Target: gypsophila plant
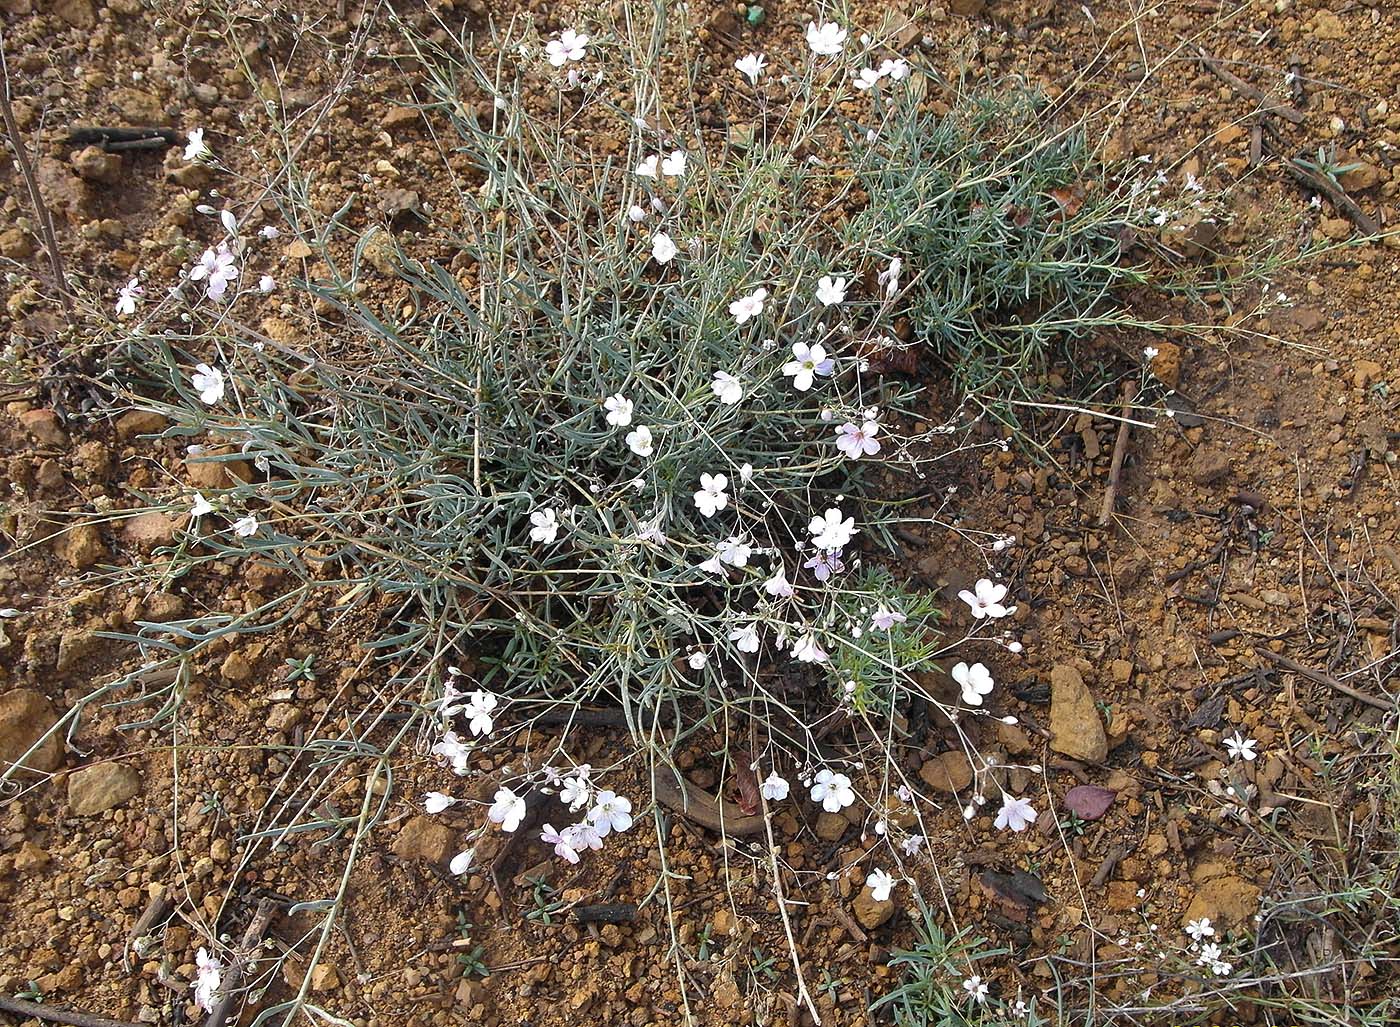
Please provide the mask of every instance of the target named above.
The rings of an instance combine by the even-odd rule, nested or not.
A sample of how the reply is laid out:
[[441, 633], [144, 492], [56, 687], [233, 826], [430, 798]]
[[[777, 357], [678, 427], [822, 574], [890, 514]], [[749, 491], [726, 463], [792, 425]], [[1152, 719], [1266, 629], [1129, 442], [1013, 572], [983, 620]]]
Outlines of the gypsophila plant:
[[[289, 585], [266, 602], [132, 631], [150, 664], [121, 683], [176, 709], [193, 660], [228, 634], [268, 630], [327, 595], [337, 624], [359, 621], [414, 725], [425, 751], [458, 776], [480, 773], [478, 755], [549, 717], [565, 731], [580, 711], [616, 710], [660, 776], [676, 747], [703, 731], [753, 742], [740, 768], [757, 782], [752, 802], [809, 801], [828, 813], [868, 809], [893, 858], [865, 879], [881, 901], [907, 881], [899, 863], [924, 857], [921, 831], [885, 823], [888, 802], [912, 811], [918, 798], [907, 780], [862, 795], [862, 760], [832, 747], [833, 730], [850, 724], [878, 749], [899, 740], [902, 710], [918, 700], [958, 720], [986, 715], [993, 674], [971, 655], [953, 668], [955, 699], [927, 687], [934, 659], [979, 644], [1021, 650], [998, 623], [1016, 611], [1006, 586], [987, 576], [962, 594], [975, 627], [962, 639], [944, 635], [933, 599], [880, 566], [935, 462], [968, 446], [1006, 444], [964, 431], [1069, 340], [1128, 321], [1114, 290], [1144, 279], [1124, 253], [1146, 194], [1111, 180], [1079, 133], [1057, 129], [1030, 93], [962, 93], [874, 39], [822, 18], [808, 26], [802, 54], [749, 54], [733, 63], [731, 104], [749, 131], [716, 133], [662, 97], [663, 23], [640, 37], [615, 24], [540, 33], [527, 23], [491, 40], [489, 66], [469, 39], [405, 37], [405, 49], [423, 74], [419, 107], [442, 144], [457, 203], [423, 211], [437, 245], [419, 247], [376, 225], [352, 230], [358, 196], [326, 216], [300, 168], [286, 170], [281, 228], [234, 208], [201, 206], [207, 237], [188, 241], [186, 273], [170, 289], [133, 277], [115, 298], [132, 403], [164, 414], [203, 484], [149, 493], [146, 505], [186, 515], [174, 544], [154, 554], [167, 582], [227, 561], [273, 568]], [[454, 875], [477, 871], [476, 844], [488, 831], [519, 832], [545, 793], [570, 813], [539, 824], [539, 838], [570, 865], [632, 828], [645, 803], [607, 787], [608, 769], [575, 762], [561, 742], [547, 759], [504, 768], [487, 802], [434, 790], [421, 798], [429, 814], [470, 803], [482, 814], [448, 867]], [[293, 285], [313, 295], [323, 330], [306, 338], [273, 337], [254, 327], [270, 294]], [[316, 258], [305, 281], [278, 283], [260, 265], [262, 249], [286, 232]], [[360, 816], [306, 821], [295, 830], [365, 831], [389, 800], [366, 786]], [[379, 719], [325, 748], [371, 760], [388, 779], [387, 751], [367, 740]], [[1003, 792], [997, 829], [1022, 831], [1037, 818], [1029, 800]], [[953, 379], [969, 400], [937, 406], [913, 373]], [[218, 147], [193, 130], [184, 158], [218, 167]], [[562, 906], [541, 880], [532, 919], [549, 924]], [[999, 783], [977, 762], [972, 812]], [[627, 76], [631, 106], [600, 87], [607, 73]], [[970, 974], [962, 1001], [984, 1003], [987, 982]], [[289, 661], [289, 680], [313, 677], [312, 655]], [[969, 533], [991, 557], [1015, 540]], [[266, 826], [255, 842], [293, 830]]]

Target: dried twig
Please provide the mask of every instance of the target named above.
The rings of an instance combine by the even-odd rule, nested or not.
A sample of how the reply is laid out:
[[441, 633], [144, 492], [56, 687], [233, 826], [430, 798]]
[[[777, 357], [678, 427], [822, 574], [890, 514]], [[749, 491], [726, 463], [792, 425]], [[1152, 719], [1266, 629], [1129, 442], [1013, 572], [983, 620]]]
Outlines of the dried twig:
[[711, 830], [730, 836], [741, 836], [760, 833], [765, 829], [765, 818], [761, 815], [746, 816], [736, 804], [715, 797], [664, 767], [658, 766], [653, 778], [656, 799], [662, 805]]
[[161, 887], [159, 891], [152, 896], [145, 910], [129, 932], [123, 951], [123, 966], [130, 970], [130, 954], [134, 945], [152, 928], [167, 921], [173, 909], [173, 903], [164, 887]]
[[1201, 65], [1231, 86], [1236, 91], [1261, 103], [1267, 113], [1276, 114], [1293, 124], [1304, 124], [1305, 114], [1289, 106], [1278, 102], [1247, 82], [1230, 72], [1223, 64], [1197, 45], [1194, 50]]
[[1345, 684], [1325, 673], [1306, 666], [1263, 647], [1258, 647], [1255, 652], [1281, 667], [1321, 684], [1326, 685], [1360, 702], [1382, 711], [1393, 712], [1396, 708], [1396, 702], [1387, 702]]
[[71, 1025], [75, 1027], [143, 1027], [141, 1025], [76, 1011], [59, 1009], [50, 1006], [7, 997], [0, 994], [0, 1009], [25, 1017], [33, 1018], [49, 1022]]
[[0, 92], [0, 110], [15, 156], [17, 166], [24, 181], [32, 203], [51, 267], [55, 287], [65, 308], [70, 314], [73, 310], [73, 301], [55, 235], [49, 210], [43, 200], [39, 185], [12, 107], [8, 66], [5, 56], [3, 33], [0, 33], [0, 79], [4, 80]]
[[1122, 412], [1111, 460], [1109, 475], [1098, 522], [1100, 526], [1107, 526], [1112, 519], [1120, 485], [1121, 475], [1130, 432], [1130, 422], [1136, 390], [1136, 383], [1130, 380], [1124, 383], [1123, 390]]
[[223, 1027], [241, 996], [242, 981], [253, 954], [261, 943], [277, 908], [276, 900], [264, 897], [259, 903], [252, 919], [242, 938], [237, 955], [228, 968], [214, 1004], [203, 1027]]

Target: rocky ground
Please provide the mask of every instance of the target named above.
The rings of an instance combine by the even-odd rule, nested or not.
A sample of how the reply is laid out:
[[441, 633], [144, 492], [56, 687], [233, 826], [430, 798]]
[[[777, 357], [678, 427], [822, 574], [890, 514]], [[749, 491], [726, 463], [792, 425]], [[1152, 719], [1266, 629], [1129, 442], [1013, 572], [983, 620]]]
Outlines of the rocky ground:
[[[1193, 328], [1169, 339], [1124, 333], [1097, 341], [1093, 359], [1141, 385], [1138, 429], [1086, 413], [1041, 412], [1035, 449], [990, 450], [963, 465], [956, 495], [921, 514], [1018, 537], [996, 568], [1013, 586], [1024, 655], [993, 666], [1019, 722], [974, 738], [985, 755], [1049, 768], [1034, 830], [989, 844], [991, 810], [962, 818], [973, 766], [934, 726], [910, 762], [929, 798], [926, 894], [940, 896], [940, 915], [1015, 953], [986, 971], [1007, 998], [1067, 979], [1066, 1002], [1132, 1006], [1145, 988], [1179, 994], [1216, 985], [1173, 982], [1168, 953], [1184, 949], [1183, 923], [1204, 916], [1236, 933], [1239, 964], [1255, 944], [1314, 1002], [1361, 1002], [1394, 989], [1385, 963], [1358, 959], [1360, 938], [1397, 956], [1375, 898], [1334, 899], [1394, 874], [1396, 658], [1400, 650], [1400, 492], [1396, 480], [1400, 249], [1375, 241], [1282, 263], [1247, 294], [1184, 295], [1164, 313]], [[90, 709], [72, 739], [45, 742], [0, 812], [0, 993], [144, 1024], [188, 1021], [196, 950], [214, 936], [238, 941], [267, 899], [280, 911], [263, 936], [263, 1004], [303, 986], [319, 915], [287, 906], [337, 895], [349, 859], [344, 912], [307, 984], [316, 1003], [356, 1024], [675, 1023], [804, 1023], [763, 848], [668, 814], [657, 834], [649, 826], [572, 871], [533, 841], [503, 853], [498, 876], [447, 874], [459, 823], [420, 814], [416, 799], [451, 776], [411, 744], [395, 750], [391, 807], [370, 831], [277, 836], [290, 811], [351, 817], [385, 787], [376, 761], [350, 759], [318, 777], [304, 742], [348, 730], [358, 710], [383, 698], [363, 652], [364, 628], [313, 605], [277, 631], [232, 642], [183, 686], [179, 715], [149, 724], [161, 703]], [[425, 256], [445, 246], [401, 211], [451, 205], [440, 154], [415, 110], [412, 74], [370, 55], [396, 46], [386, 7], [0, 0], [14, 106], [78, 296], [71, 314], [57, 302], [25, 186], [8, 164], [0, 173], [6, 366], [0, 604], [21, 614], [0, 621], [0, 760], [17, 760], [63, 711], [136, 666], [130, 649], [101, 635], [262, 602], [283, 584], [274, 568], [238, 562], [170, 581], [122, 574], [176, 537], [172, 516], [119, 517], [167, 479], [203, 484], [175, 442], [152, 442], [159, 418], [103, 407], [100, 338], [116, 291], [138, 268], [159, 281], [187, 265], [211, 190], [253, 195], [281, 141], [249, 108], [273, 100], [287, 118], [322, 214], [362, 191], [354, 228], [382, 227]], [[910, 17], [917, 58], [941, 69], [1027, 76], [1091, 118], [1111, 154], [1149, 157], [1174, 186], [1225, 191], [1218, 225], [1174, 225], [1168, 243], [1252, 254], [1270, 239], [1284, 257], [1395, 226], [1400, 188], [1400, 12], [1382, 2], [1090, 4], [953, 2], [928, 8], [855, 9], [858, 23]], [[877, 903], [863, 885], [874, 840], [869, 822], [792, 807], [774, 820], [788, 897], [803, 901], [793, 927], [823, 1023], [861, 1025], [894, 978], [886, 954], [913, 939], [906, 892]], [[775, 3], [757, 26], [731, 5], [692, 3], [711, 89], [696, 100], [719, 112], [735, 56], [796, 47], [808, 8]], [[205, 126], [233, 173], [217, 179], [172, 149], [113, 153], [69, 142], [75, 125]], [[955, 534], [905, 536], [904, 572], [950, 599], [985, 568]], [[553, 4], [435, 4], [450, 30], [529, 12], [551, 31], [589, 17]], [[287, 289], [258, 329], [271, 339], [319, 337], [313, 301]], [[1294, 1022], [1269, 1004], [1278, 986], [1246, 981], [1227, 995], [1232, 1023]], [[1316, 156], [1320, 146], [1347, 168], [1331, 191], [1285, 171], [1278, 156]], [[270, 274], [290, 281], [312, 252], [290, 232], [268, 257]], [[1063, 796], [1082, 783], [1113, 792], [1101, 818], [1071, 817]], [[605, 764], [626, 748], [622, 731], [598, 729], [575, 758]], [[699, 787], [721, 785], [709, 746], [697, 744], [682, 764]], [[578, 922], [578, 905], [636, 904], [623, 923]], [[1100, 522], [1115, 450], [1126, 455], [1114, 518]], [[1050, 368], [1047, 391], [1080, 389], [1084, 366]], [[1256, 760], [1231, 759], [1223, 739], [1237, 732], [1258, 742]], [[315, 680], [292, 680], [287, 661], [318, 653]], [[673, 923], [655, 895], [666, 875]], [[58, 380], [75, 358], [89, 376]], [[1117, 380], [1096, 407], [1117, 408]], [[651, 794], [639, 768], [629, 794]]]

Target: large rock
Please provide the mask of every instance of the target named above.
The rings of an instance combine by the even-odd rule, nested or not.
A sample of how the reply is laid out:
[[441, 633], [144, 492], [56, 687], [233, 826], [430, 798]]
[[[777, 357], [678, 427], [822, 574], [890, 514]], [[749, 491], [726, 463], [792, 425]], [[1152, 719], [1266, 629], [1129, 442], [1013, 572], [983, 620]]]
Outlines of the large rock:
[[107, 811], [126, 802], [140, 791], [142, 782], [141, 776], [135, 769], [119, 763], [105, 762], [82, 768], [72, 773], [68, 780], [68, 802], [73, 815], [90, 816]]
[[[16, 689], [0, 694], [0, 772], [19, 761], [41, 736], [53, 726], [57, 719], [56, 713], [47, 699], [40, 693], [31, 689]], [[62, 757], [61, 741], [57, 733], [49, 738], [22, 764], [27, 768], [44, 772], [54, 771], [60, 764]]]
[[1092, 695], [1077, 670], [1070, 665], [1058, 665], [1051, 672], [1051, 702], [1049, 725], [1051, 736], [1050, 749], [1075, 759], [1101, 763], [1106, 758], [1108, 751], [1106, 734]]

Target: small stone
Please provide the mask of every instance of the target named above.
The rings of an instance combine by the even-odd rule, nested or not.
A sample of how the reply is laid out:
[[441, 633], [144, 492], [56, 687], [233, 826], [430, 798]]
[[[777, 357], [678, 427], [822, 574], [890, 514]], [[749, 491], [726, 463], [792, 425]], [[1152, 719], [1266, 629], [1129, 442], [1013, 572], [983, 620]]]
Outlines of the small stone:
[[399, 126], [418, 122], [420, 118], [420, 113], [416, 108], [397, 106], [390, 109], [381, 120], [381, 127], [386, 130], [391, 130]]
[[27, 433], [40, 445], [64, 448], [68, 445], [68, 436], [62, 427], [56, 412], [50, 409], [41, 408], [23, 412], [19, 417], [20, 423]]
[[418, 815], [403, 824], [392, 846], [392, 853], [402, 859], [419, 859], [440, 865], [445, 864], [457, 850], [453, 847], [455, 840], [454, 833], [438, 820], [426, 815]]
[[[0, 695], [0, 767], [16, 764], [24, 755], [56, 722], [57, 716], [48, 699], [37, 691], [30, 689], [14, 689]], [[58, 732], [48, 738], [22, 765], [37, 771], [50, 772], [58, 768], [62, 759], [62, 743]]]
[[142, 410], [131, 410], [118, 417], [115, 428], [118, 439], [128, 441], [143, 435], [158, 435], [169, 426], [168, 418], [154, 411]]
[[1335, 241], [1345, 240], [1351, 236], [1353, 228], [1352, 222], [1344, 218], [1323, 218], [1319, 225], [1319, 229], [1326, 238]]
[[51, 6], [51, 11], [69, 25], [81, 29], [89, 29], [94, 27], [96, 23], [96, 16], [91, 0], [54, 0]]
[[291, 731], [304, 720], [305, 715], [301, 707], [288, 703], [275, 704], [267, 717], [267, 725], [271, 730], [286, 733]]
[[94, 630], [87, 628], [76, 628], [64, 631], [60, 638], [56, 667], [58, 671], [65, 672], [72, 669], [80, 664], [97, 650], [101, 641]]
[[870, 888], [866, 886], [858, 893], [853, 902], [853, 910], [856, 920], [863, 928], [870, 930], [878, 927], [890, 920], [895, 911], [895, 902], [891, 896], [882, 901], [876, 900]]
[[220, 668], [220, 673], [223, 680], [231, 684], [243, 684], [252, 678], [253, 669], [245, 657], [234, 651], [226, 657]]
[[817, 836], [824, 841], [833, 842], [839, 840], [849, 825], [845, 817], [840, 814], [824, 811], [819, 814], [815, 828]]
[[48, 865], [51, 858], [48, 852], [34, 844], [31, 840], [25, 840], [15, 856], [15, 868], [22, 873], [32, 870], [42, 869]]
[[121, 521], [121, 532], [124, 540], [129, 544], [146, 549], [151, 549], [163, 545], [169, 545], [174, 542], [178, 524], [177, 518], [158, 510], [150, 510]]
[[325, 992], [332, 991], [340, 987], [341, 982], [336, 968], [332, 965], [318, 964], [312, 971], [310, 978], [312, 992]]
[[1111, 662], [1110, 670], [1113, 681], [1118, 684], [1127, 684], [1131, 681], [1134, 671], [1134, 665], [1131, 661], [1118, 659]]
[[920, 770], [920, 778], [933, 789], [948, 793], [959, 792], [968, 787], [973, 779], [973, 769], [967, 754], [960, 749], [947, 751], [932, 758], [924, 763]]
[[1230, 474], [1231, 465], [1228, 453], [1215, 447], [1203, 445], [1197, 448], [1190, 461], [1188, 472], [1192, 480], [1199, 485], [1211, 485]]
[[27, 233], [16, 227], [12, 227], [0, 232], [0, 255], [16, 261], [28, 259], [35, 251], [34, 242]]
[[81, 523], [60, 534], [55, 541], [55, 551], [75, 569], [85, 569], [91, 567], [106, 556], [108, 551], [97, 525], [90, 523]]
[[1241, 878], [1229, 874], [1209, 879], [1199, 886], [1184, 915], [1186, 921], [1207, 917], [1218, 923], [1234, 926], [1244, 925], [1257, 910], [1260, 890], [1257, 886]]
[[1051, 674], [1051, 705], [1048, 724], [1052, 735], [1050, 748], [1071, 758], [1093, 762], [1101, 762], [1107, 757], [1108, 747], [1106, 734], [1092, 695], [1078, 671], [1072, 666], [1062, 664], [1054, 667]]
[[68, 801], [72, 814], [80, 816], [89, 816], [104, 812], [128, 801], [140, 791], [142, 782], [141, 775], [134, 769], [118, 762], [97, 763], [75, 771], [68, 777]]
[[187, 476], [191, 484], [198, 488], [212, 490], [230, 487], [240, 482], [248, 482], [251, 478], [251, 472], [248, 462], [241, 460], [217, 460], [189, 458], [185, 462]]
[[722, 907], [716, 911], [713, 921], [712, 934], [721, 937], [727, 937], [734, 932], [736, 921], [733, 911], [727, 907]]
[[1154, 376], [1168, 388], [1174, 389], [1179, 387], [1182, 373], [1183, 361], [1183, 350], [1180, 345], [1166, 340], [1156, 340], [1150, 346], [1157, 351], [1151, 359], [1149, 365]]
[[91, 145], [71, 155], [70, 162], [79, 176], [87, 181], [110, 185], [115, 184], [121, 180], [123, 164], [120, 156], [106, 152], [99, 146]]

